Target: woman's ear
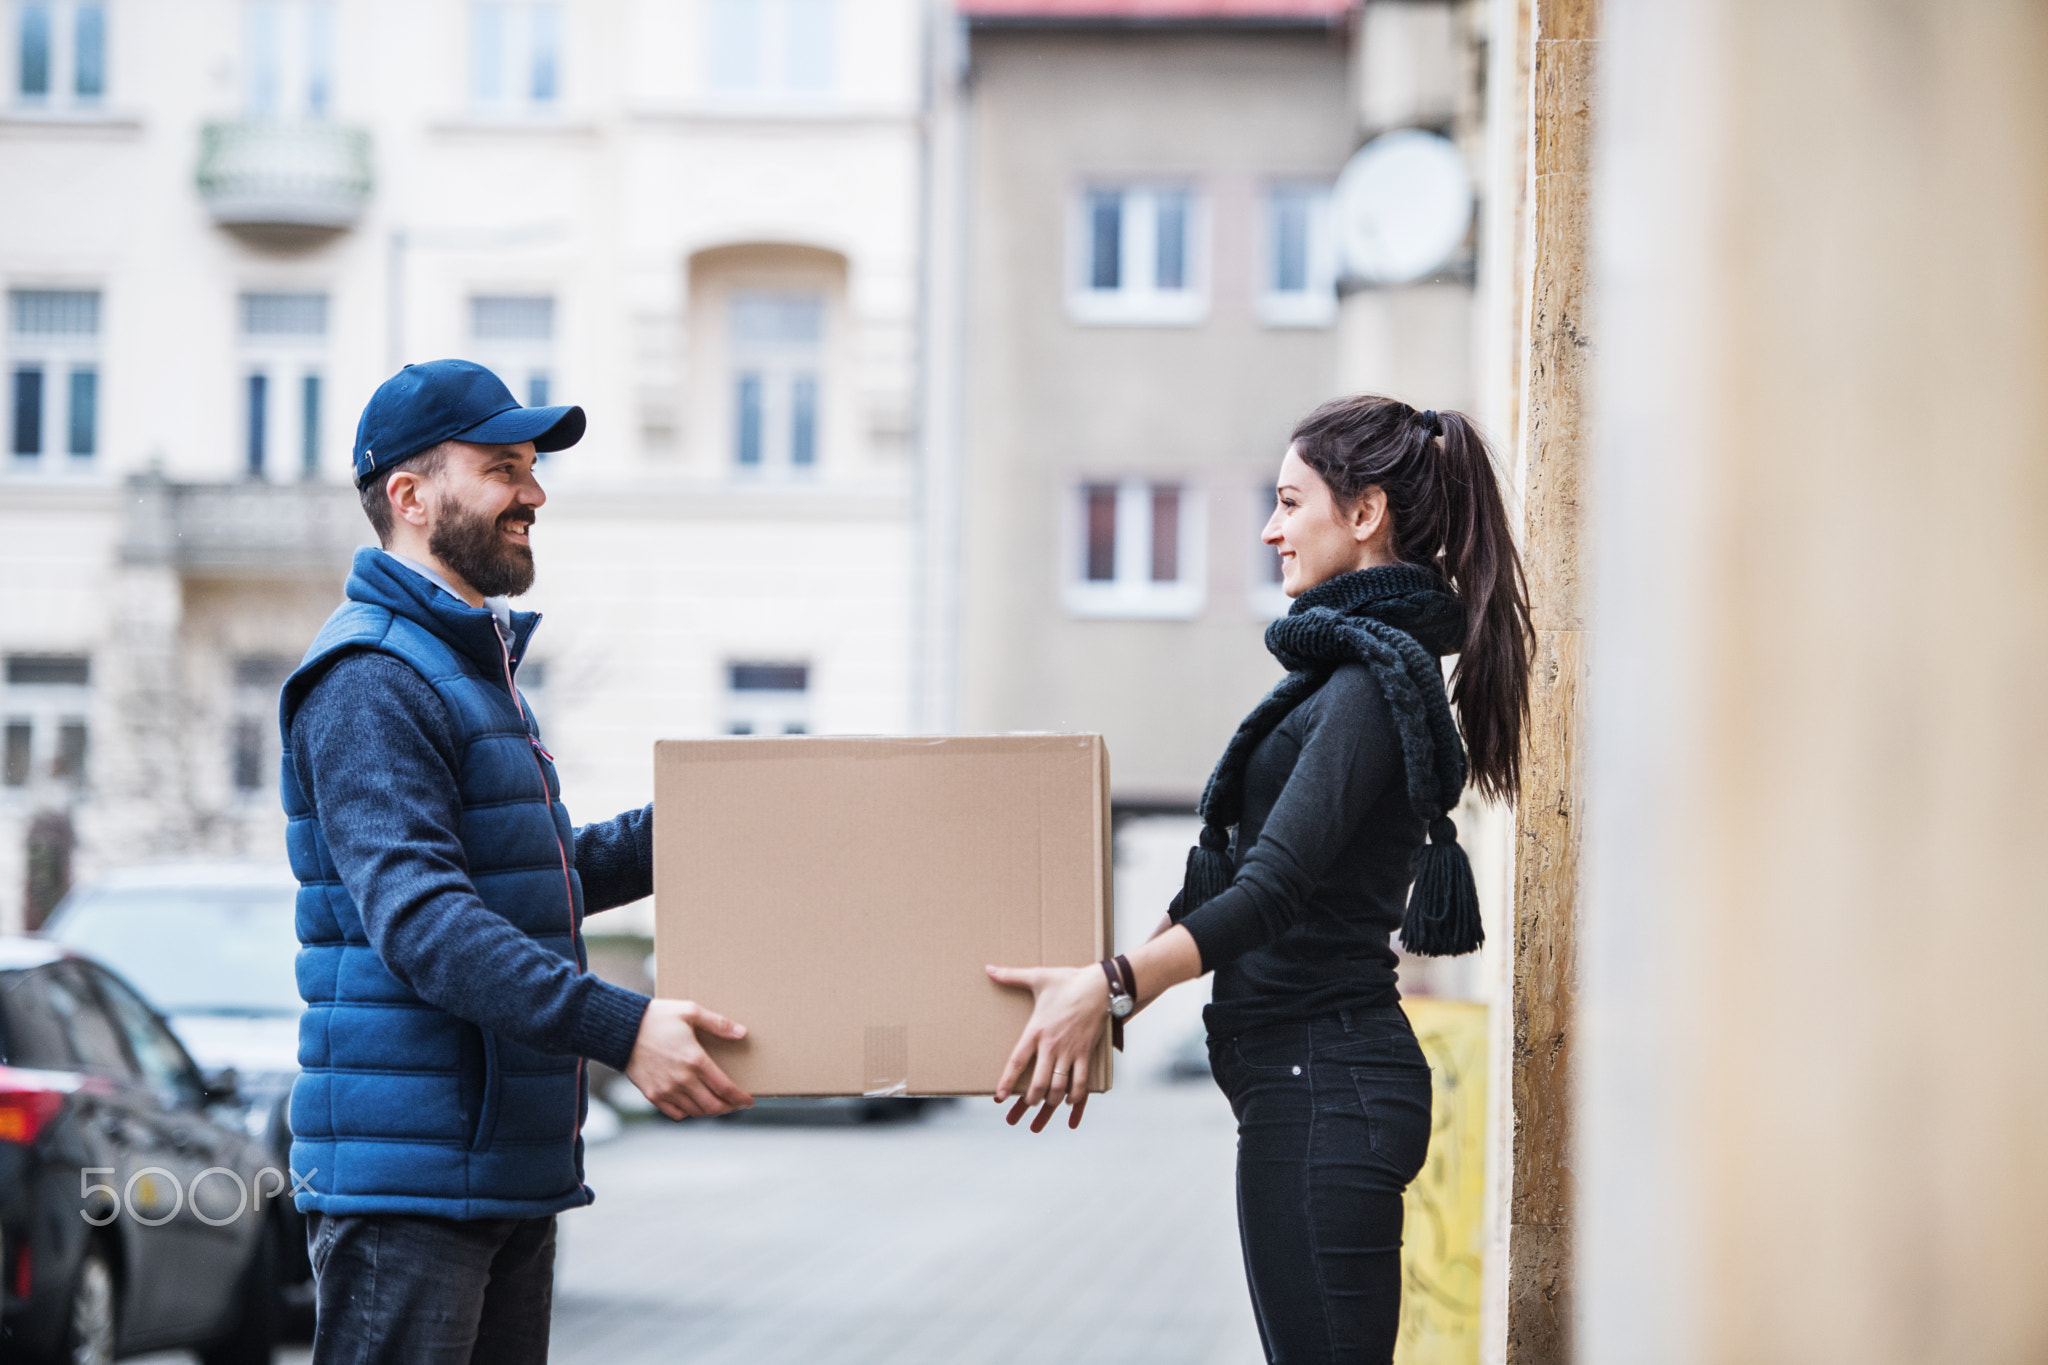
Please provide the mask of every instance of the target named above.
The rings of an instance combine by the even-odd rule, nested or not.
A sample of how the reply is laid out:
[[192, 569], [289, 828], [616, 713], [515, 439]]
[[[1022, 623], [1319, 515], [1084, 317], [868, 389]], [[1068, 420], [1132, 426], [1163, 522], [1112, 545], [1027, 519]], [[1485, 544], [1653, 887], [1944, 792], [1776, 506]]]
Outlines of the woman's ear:
[[1363, 491], [1350, 509], [1349, 528], [1355, 540], [1361, 544], [1373, 540], [1385, 525], [1387, 514], [1387, 495], [1382, 487], [1370, 486]]

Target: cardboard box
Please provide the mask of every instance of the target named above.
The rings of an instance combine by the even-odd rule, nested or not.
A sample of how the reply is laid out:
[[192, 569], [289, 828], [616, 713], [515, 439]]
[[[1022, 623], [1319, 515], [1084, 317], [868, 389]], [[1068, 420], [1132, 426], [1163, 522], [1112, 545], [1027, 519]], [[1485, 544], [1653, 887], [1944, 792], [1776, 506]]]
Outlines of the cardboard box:
[[[737, 1083], [756, 1096], [989, 1095], [1030, 1014], [1031, 995], [990, 982], [983, 966], [1079, 965], [1099, 961], [1113, 950], [1108, 758], [1099, 735], [1038, 735], [888, 738], [748, 737], [658, 742], [655, 747], [655, 870], [657, 994], [694, 1001], [746, 1024], [750, 1037], [737, 1043], [707, 1038], [707, 1047]], [[1092, 1091], [1108, 1088], [1111, 1055], [1106, 1037], [1089, 1069]]]

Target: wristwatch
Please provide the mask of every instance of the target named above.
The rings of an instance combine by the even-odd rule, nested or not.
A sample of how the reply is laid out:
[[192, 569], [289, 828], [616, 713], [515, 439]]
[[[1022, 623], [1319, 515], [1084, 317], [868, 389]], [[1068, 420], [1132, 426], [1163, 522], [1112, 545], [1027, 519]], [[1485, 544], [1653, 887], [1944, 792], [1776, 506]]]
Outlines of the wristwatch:
[[1123, 1050], [1123, 1021], [1136, 1009], [1135, 975], [1127, 958], [1120, 954], [1104, 960], [1099, 964], [1107, 977], [1109, 986], [1108, 1012], [1110, 1016], [1113, 1048]]

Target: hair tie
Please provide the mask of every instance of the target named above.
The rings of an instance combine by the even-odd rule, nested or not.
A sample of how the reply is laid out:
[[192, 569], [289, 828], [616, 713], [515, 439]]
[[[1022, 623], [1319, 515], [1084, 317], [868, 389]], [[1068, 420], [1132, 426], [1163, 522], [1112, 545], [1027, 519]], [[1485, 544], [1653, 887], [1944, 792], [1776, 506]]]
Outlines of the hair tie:
[[1434, 437], [1442, 435], [1442, 423], [1438, 413], [1434, 410], [1425, 410], [1419, 414], [1419, 421], [1430, 436]]

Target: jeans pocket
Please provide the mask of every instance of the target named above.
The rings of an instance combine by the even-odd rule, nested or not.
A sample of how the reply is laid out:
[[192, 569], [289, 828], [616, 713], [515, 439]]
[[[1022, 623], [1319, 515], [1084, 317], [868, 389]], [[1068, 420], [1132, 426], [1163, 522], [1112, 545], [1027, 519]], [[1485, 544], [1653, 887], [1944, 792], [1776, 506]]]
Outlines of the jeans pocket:
[[1228, 1045], [1236, 1063], [1254, 1074], [1269, 1075], [1279, 1073], [1302, 1074], [1312, 1055], [1309, 1032], [1305, 1025], [1273, 1025], [1253, 1029], [1234, 1037]]
[[1404, 1066], [1354, 1066], [1349, 1069], [1369, 1128], [1369, 1144], [1375, 1156], [1397, 1175], [1404, 1186], [1419, 1174], [1427, 1158], [1432, 1126], [1432, 1093], [1428, 1068]]
[[309, 1238], [308, 1258], [311, 1270], [316, 1278], [323, 1273], [339, 1231], [337, 1218], [333, 1215], [314, 1211], [308, 1214]]

